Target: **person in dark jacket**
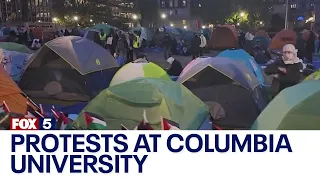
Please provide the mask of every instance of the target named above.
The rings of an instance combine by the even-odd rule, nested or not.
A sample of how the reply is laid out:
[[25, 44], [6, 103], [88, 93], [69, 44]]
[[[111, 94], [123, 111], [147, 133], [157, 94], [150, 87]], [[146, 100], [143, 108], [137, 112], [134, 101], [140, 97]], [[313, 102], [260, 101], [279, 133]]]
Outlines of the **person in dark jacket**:
[[313, 54], [315, 50], [315, 36], [313, 32], [311, 31], [310, 30], [310, 34], [308, 39], [306, 43], [306, 57], [309, 62], [312, 63], [313, 59]]
[[166, 61], [171, 55], [172, 40], [169, 34], [167, 33], [166, 32], [163, 43], [164, 47], [164, 57]]
[[192, 59], [195, 59], [199, 57], [200, 53], [200, 48], [201, 40], [199, 36], [198, 37], [197, 33], [194, 33], [194, 37], [191, 43], [191, 49], [192, 55]]
[[127, 62], [132, 62], [133, 60], [133, 53], [134, 55], [133, 46], [133, 42], [135, 38], [134, 34], [130, 33], [129, 33], [127, 38], [129, 39], [127, 39], [128, 43], [128, 51], [127, 58]]
[[169, 69], [167, 71], [168, 75], [173, 76], [179, 76], [183, 70], [183, 68], [180, 62], [176, 60], [172, 57], [168, 58], [167, 62], [171, 65]]
[[275, 76], [279, 81], [279, 92], [284, 89], [288, 87], [294, 86], [300, 82], [302, 78], [303, 68], [302, 60], [297, 57], [297, 51], [295, 47], [291, 44], [288, 44], [283, 47], [283, 55], [282, 60], [279, 60], [273, 63], [268, 65], [265, 69], [265, 73], [268, 75], [275, 75]]
[[72, 34], [66, 29], [65, 28], [64, 35], [65, 36], [70, 36]]

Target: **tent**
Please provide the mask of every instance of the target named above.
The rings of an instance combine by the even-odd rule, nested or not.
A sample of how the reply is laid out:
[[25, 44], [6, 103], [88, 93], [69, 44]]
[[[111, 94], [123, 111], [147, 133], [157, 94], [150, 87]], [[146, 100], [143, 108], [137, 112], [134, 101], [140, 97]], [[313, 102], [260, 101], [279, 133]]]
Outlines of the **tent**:
[[226, 50], [222, 52], [217, 56], [219, 57], [223, 57], [227, 58], [243, 63], [248, 69], [252, 71], [258, 79], [261, 85], [262, 84], [264, 83], [264, 77], [263, 72], [252, 56], [251, 56], [246, 52], [244, 50], [240, 49], [241, 50]]
[[110, 30], [115, 28], [114, 27], [110, 25], [106, 24], [98, 24], [94, 26], [91, 28], [96, 29], [100, 31], [102, 28], [104, 30], [105, 34], [110, 35], [108, 34], [112, 31]]
[[253, 43], [254, 47], [259, 47], [263, 50], [267, 50], [269, 47], [271, 39], [267, 37], [261, 37], [263, 36], [258, 37], [260, 36], [255, 36], [253, 40]]
[[189, 62], [184, 68], [180, 75], [181, 76], [191, 68], [195, 65], [194, 64], [206, 59], [211, 58], [209, 57], [201, 57], [197, 58]]
[[230, 25], [221, 25], [223, 26], [219, 26], [214, 29], [211, 35], [211, 38], [209, 42], [208, 43], [209, 47], [219, 49], [238, 48], [238, 37], [237, 32], [234, 26]]
[[27, 94], [33, 98], [49, 100], [58, 100], [57, 104], [69, 102], [72, 104], [78, 102], [88, 101], [102, 90], [108, 87], [112, 77], [118, 68], [118, 64], [112, 55], [108, 51], [97, 44], [85, 38], [74, 36], [63, 37], [57, 38], [47, 43], [40, 49], [32, 55], [25, 67], [25, 71], [19, 84], [22, 90]]
[[314, 80], [319, 80], [320, 78], [320, 71], [317, 71], [313, 73], [306, 78], [305, 81]]
[[297, 35], [294, 31], [288, 29], [284, 29], [275, 35], [275, 37], [273, 37], [270, 43], [269, 49], [270, 48], [272, 50], [278, 50], [282, 49], [284, 45], [289, 44], [291, 44], [296, 45]]
[[210, 107], [211, 114], [214, 123], [218, 125], [223, 129], [249, 129], [259, 114], [267, 104], [267, 100], [262, 91], [259, 85], [259, 81], [252, 72], [245, 67], [246, 66], [241, 63], [227, 58], [218, 57], [214, 58], [209, 58], [196, 63], [186, 72], [178, 78], [177, 82], [182, 83]]
[[17, 113], [20, 114], [25, 114], [27, 109], [27, 99], [23, 96], [21, 91], [14, 81], [11, 78], [3, 68], [4, 67], [0, 66], [0, 103], [1, 105], [3, 101], [5, 101], [9, 108], [11, 112]]
[[159, 66], [151, 62], [145, 63], [133, 63], [133, 62], [127, 64], [118, 70], [118, 71], [114, 76], [111, 81], [110, 86], [112, 86], [125, 82], [138, 78], [142, 77], [155, 78], [159, 78], [172, 81], [171, 80], [171, 79], [165, 70], [164, 70]]
[[149, 42], [153, 40], [153, 33], [150, 29], [143, 27], [137, 27], [135, 28], [131, 31], [136, 31], [141, 33], [141, 38], [145, 39], [148, 43]]
[[268, 39], [270, 39], [270, 37], [267, 32], [263, 30], [260, 30], [255, 33], [255, 37], [264, 37]]
[[86, 129], [86, 125], [83, 116], [83, 112], [90, 112], [102, 117], [107, 124], [107, 128], [110, 130], [120, 130], [121, 124], [130, 129], [134, 129], [143, 119], [143, 113], [145, 109], [148, 122], [155, 129], [161, 129], [161, 116], [169, 120], [178, 125], [180, 129], [187, 130], [198, 130], [208, 116], [208, 110], [205, 104], [195, 96], [186, 88], [182, 85], [173, 81], [169, 81], [160, 79], [146, 78], [140, 78], [110, 87], [102, 92], [89, 103], [80, 114], [78, 118], [74, 123], [74, 127], [82, 129]]
[[265, 109], [260, 115], [252, 127], [252, 129], [257, 130], [320, 130], [320, 113], [319, 109], [320, 95], [320, 83], [317, 81], [307, 81], [286, 89], [281, 92], [273, 100]]
[[[179, 31], [173, 27], [167, 26], [163, 27], [165, 28], [160, 28], [154, 33], [153, 40], [156, 45], [161, 45], [163, 44], [163, 40], [165, 36], [165, 33], [168, 33], [173, 40], [177, 40], [181, 38], [181, 35]], [[162, 29], [165, 31], [160, 31], [160, 29]]]
[[192, 42], [195, 36], [194, 37], [194, 32], [188, 31], [186, 32], [185, 33], [182, 37], [182, 41], [183, 40], [185, 45], [191, 45]]
[[28, 62], [31, 55], [31, 54], [26, 53], [22, 53], [14, 51], [11, 51], [0, 49], [0, 65], [3, 65], [4, 68], [11, 77], [15, 82], [19, 82], [22, 76], [24, 71], [24, 67], [27, 62]]
[[31, 50], [27, 47], [24, 45], [16, 43], [10, 42], [0, 42], [0, 48], [6, 50], [10, 51], [14, 51], [22, 53], [31, 53]]

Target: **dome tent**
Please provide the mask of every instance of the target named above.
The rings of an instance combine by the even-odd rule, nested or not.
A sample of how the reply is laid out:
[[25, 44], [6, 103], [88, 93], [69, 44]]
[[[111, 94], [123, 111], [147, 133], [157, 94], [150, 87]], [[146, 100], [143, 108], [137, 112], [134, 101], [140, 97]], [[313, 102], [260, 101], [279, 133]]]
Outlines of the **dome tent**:
[[171, 79], [165, 70], [164, 70], [159, 66], [151, 62], [147, 62], [149, 63], [129, 63], [124, 66], [118, 70], [118, 71], [114, 76], [111, 81], [110, 86], [112, 86], [138, 78], [142, 77], [153, 78], [158, 78], [168, 80], [172, 81], [171, 80]]
[[222, 57], [218, 57], [214, 58], [208, 58], [192, 64], [190, 68], [176, 80], [181, 83], [189, 89], [204, 102], [210, 104], [219, 104], [214, 107], [222, 107], [226, 115], [225, 116], [223, 121], [215, 121], [224, 129], [249, 129], [262, 110], [264, 109], [267, 104], [267, 100], [259, 85], [259, 81], [251, 71], [246, 68], [244, 64]]
[[142, 120], [144, 111], [146, 111], [147, 120], [152, 127], [159, 130], [161, 129], [161, 117], [162, 117], [171, 121], [178, 125], [180, 129], [187, 130], [198, 130], [208, 115], [208, 110], [205, 104], [190, 92], [189, 90], [179, 83], [174, 82], [161, 79], [147, 78], [138, 78], [109, 88], [103, 91], [86, 106], [80, 114], [78, 118], [74, 123], [75, 128], [86, 129], [86, 125], [84, 119], [84, 112], [90, 112], [102, 117], [107, 124], [108, 130], [120, 130], [121, 124], [130, 129], [134, 129], [137, 124]]
[[241, 50], [226, 50], [222, 52], [217, 56], [219, 57], [223, 57], [231, 59], [235, 61], [238, 61], [244, 64], [247, 68], [253, 72], [258, 79], [261, 85], [262, 84], [264, 83], [264, 77], [263, 72], [252, 56], [251, 56], [246, 52], [244, 50], [240, 49]]
[[21, 114], [25, 114], [27, 109], [27, 99], [25, 96], [16, 84], [7, 73], [1, 65], [0, 68], [0, 105], [2, 105], [3, 101], [5, 101], [9, 108], [11, 112]]
[[320, 83], [317, 81], [306, 81], [286, 89], [280, 92], [269, 104], [259, 116], [253, 125], [251, 129], [256, 130], [320, 130], [320, 113], [319, 109], [320, 95]]
[[112, 55], [106, 50], [97, 44], [85, 38], [74, 36], [67, 36], [65, 37], [60, 37], [48, 42], [40, 49], [32, 55], [28, 63], [25, 67], [25, 71], [19, 84], [22, 90], [33, 98], [48, 100], [55, 100], [59, 101], [57, 104], [69, 102], [79, 102], [88, 101], [102, 90], [108, 87], [110, 81], [115, 72], [118, 68], [118, 64]]

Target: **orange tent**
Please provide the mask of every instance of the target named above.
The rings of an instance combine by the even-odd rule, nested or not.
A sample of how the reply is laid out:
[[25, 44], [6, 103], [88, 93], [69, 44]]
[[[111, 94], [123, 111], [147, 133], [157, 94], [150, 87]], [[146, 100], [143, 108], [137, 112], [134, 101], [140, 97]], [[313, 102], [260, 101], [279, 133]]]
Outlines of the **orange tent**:
[[275, 36], [271, 41], [270, 46], [269, 48], [273, 50], [280, 49], [282, 49], [284, 45], [289, 44], [293, 44], [294, 46], [296, 45], [297, 35], [294, 31], [290, 30], [288, 30], [284, 29], [275, 35]]
[[221, 25], [223, 26], [219, 26], [214, 29], [211, 35], [211, 38], [209, 42], [209, 46], [213, 48], [222, 49], [234, 48], [238, 48], [238, 37], [237, 32], [234, 26], [230, 25]]
[[26, 113], [27, 105], [27, 100], [22, 94], [21, 96], [21, 91], [20, 89], [7, 73], [1, 65], [0, 68], [0, 103], [1, 105], [4, 100], [8, 106], [10, 111], [16, 113], [20, 114], [24, 114]]
[[263, 30], [259, 30], [259, 31], [255, 33], [255, 37], [263, 37], [270, 38], [270, 37], [267, 32]]

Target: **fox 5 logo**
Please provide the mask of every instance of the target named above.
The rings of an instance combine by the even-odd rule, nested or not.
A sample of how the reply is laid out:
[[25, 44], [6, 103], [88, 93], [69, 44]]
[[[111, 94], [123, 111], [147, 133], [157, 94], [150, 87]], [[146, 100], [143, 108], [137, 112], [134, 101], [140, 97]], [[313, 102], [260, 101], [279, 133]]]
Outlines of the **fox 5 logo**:
[[11, 118], [10, 123], [10, 130], [55, 130], [56, 128], [56, 120], [53, 118]]

